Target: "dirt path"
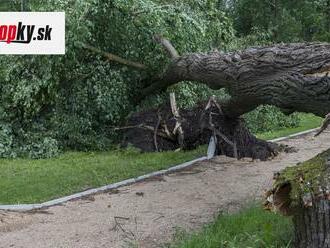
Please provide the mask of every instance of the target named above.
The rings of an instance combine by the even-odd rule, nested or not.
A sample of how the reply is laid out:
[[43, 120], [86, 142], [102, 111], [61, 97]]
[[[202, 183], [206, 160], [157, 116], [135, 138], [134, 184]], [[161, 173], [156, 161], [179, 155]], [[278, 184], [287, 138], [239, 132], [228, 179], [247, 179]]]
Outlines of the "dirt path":
[[53, 207], [42, 213], [28, 214], [20, 214], [4, 212], [0, 212], [0, 248], [12, 247], [37, 248], [76, 248], [92, 248], [105, 247], [109, 248], [126, 247], [159, 247], [170, 240], [178, 227], [188, 230], [196, 229], [212, 219], [221, 211], [236, 210], [245, 203], [261, 196], [264, 190], [271, 185], [273, 173], [286, 167], [308, 159], [320, 152], [330, 147], [330, 133], [328, 132], [315, 139], [310, 135], [281, 142], [300, 149], [297, 153], [287, 154], [282, 154], [272, 161], [263, 162], [239, 161], [224, 157], [219, 157], [207, 162], [202, 162], [189, 170], [179, 172], [166, 176], [120, 189], [118, 192], [105, 193], [86, 199], [70, 202], [62, 206]]

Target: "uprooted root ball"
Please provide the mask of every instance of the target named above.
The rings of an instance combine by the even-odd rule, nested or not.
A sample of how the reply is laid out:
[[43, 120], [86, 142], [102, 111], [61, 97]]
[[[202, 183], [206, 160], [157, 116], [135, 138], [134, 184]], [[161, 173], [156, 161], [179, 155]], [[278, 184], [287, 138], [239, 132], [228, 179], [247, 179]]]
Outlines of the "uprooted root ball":
[[123, 142], [124, 146], [130, 144], [144, 151], [150, 152], [153, 151], [160, 151], [175, 150], [179, 148], [187, 150], [193, 149], [201, 145], [207, 144], [212, 136], [216, 136], [217, 144], [216, 154], [239, 158], [248, 157], [255, 159], [265, 160], [269, 158], [277, 155], [279, 148], [276, 144], [258, 139], [251, 133], [246, 126], [244, 119], [240, 118], [230, 119], [223, 114], [220, 106], [212, 99], [208, 102], [204, 102], [191, 109], [183, 109], [179, 111], [179, 116], [175, 116], [170, 104], [168, 103], [158, 109], [153, 109], [141, 112], [135, 113], [128, 119], [127, 127], [121, 128], [124, 133], [124, 138]]

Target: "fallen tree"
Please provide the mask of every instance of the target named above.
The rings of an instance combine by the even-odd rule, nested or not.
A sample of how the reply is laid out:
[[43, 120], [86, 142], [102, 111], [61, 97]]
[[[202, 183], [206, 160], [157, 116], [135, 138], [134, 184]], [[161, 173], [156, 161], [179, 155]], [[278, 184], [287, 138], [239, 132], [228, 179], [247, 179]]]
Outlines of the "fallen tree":
[[266, 194], [267, 199], [265, 205], [267, 209], [279, 212], [285, 215], [293, 216], [293, 220], [295, 229], [295, 247], [302, 248], [326, 248], [330, 247], [330, 150], [327, 150], [312, 159], [294, 167], [290, 167], [275, 175], [274, 187]]
[[[229, 131], [224, 134], [232, 133], [236, 134], [245, 129], [244, 125], [238, 127], [233, 123], [239, 119], [241, 115], [250, 111], [262, 104], [268, 104], [278, 106], [284, 113], [291, 113], [296, 111], [313, 113], [322, 117], [327, 117], [317, 136], [329, 126], [330, 98], [330, 44], [321, 43], [283, 44], [268, 47], [252, 48], [241, 52], [225, 53], [218, 52], [206, 53], [196, 53], [180, 56], [169, 42], [159, 36], [157, 39], [166, 49], [172, 58], [172, 62], [163, 74], [151, 83], [143, 92], [143, 96], [162, 90], [171, 85], [184, 80], [195, 81], [203, 83], [214, 89], [226, 88], [231, 97], [227, 102], [220, 103], [220, 107], [224, 122], [215, 128], [229, 127]], [[266, 206], [287, 215], [292, 215], [295, 228], [295, 247], [307, 248], [318, 247], [326, 248], [330, 247], [330, 149], [300, 165], [288, 168], [275, 176], [275, 187], [268, 192]], [[252, 135], [247, 135], [247, 141], [243, 142], [245, 146], [256, 147], [260, 143], [253, 142], [256, 138]], [[243, 136], [231, 137], [231, 142], [235, 144], [243, 140]], [[262, 147], [269, 146], [265, 142]], [[213, 126], [211, 122], [208, 126]]]
[[[157, 41], [166, 49], [172, 60], [168, 67], [162, 75], [157, 77], [143, 90], [142, 98], [149, 95], [165, 89], [171, 85], [185, 80], [194, 81], [206, 84], [213, 89], [226, 88], [231, 97], [228, 101], [220, 103], [221, 107], [220, 115], [222, 116], [222, 121], [216, 120], [216, 130], [223, 135], [218, 135], [221, 140], [228, 141], [221, 149], [225, 155], [233, 156], [235, 150], [234, 145], [241, 144], [237, 152], [245, 156], [264, 159], [277, 153], [275, 146], [271, 146], [266, 142], [261, 142], [248, 132], [240, 116], [254, 109], [258, 106], [264, 104], [274, 105], [280, 108], [284, 113], [289, 114], [296, 111], [313, 113], [319, 116], [323, 116], [330, 112], [330, 78], [328, 74], [330, 70], [330, 44], [310, 43], [281, 45], [253, 48], [238, 52], [226, 53], [219, 52], [203, 53], [194, 53], [180, 56], [169, 41], [161, 37], [156, 37]], [[254, 150], [259, 152], [245, 152], [244, 150]], [[201, 133], [198, 127], [194, 131]], [[192, 126], [194, 120], [189, 121]]]
[[[189, 54], [180, 56], [170, 42], [158, 36], [157, 41], [164, 46], [172, 60], [165, 72], [151, 81], [141, 94], [141, 98], [165, 89], [169, 86], [185, 80], [198, 82], [206, 84], [213, 89], [226, 88], [231, 97], [228, 101], [220, 103], [210, 101], [204, 108], [200, 106], [195, 111], [200, 121], [198, 126], [192, 130], [206, 137], [215, 136], [221, 139], [223, 143], [220, 149], [224, 154], [238, 157], [247, 156], [264, 159], [274, 155], [277, 148], [272, 147], [266, 142], [261, 143], [254, 136], [250, 134], [239, 117], [263, 104], [278, 106], [283, 112], [288, 114], [296, 111], [312, 113], [322, 117], [327, 116], [324, 123], [317, 135], [324, 131], [330, 124], [330, 92], [330, 44], [322, 43], [283, 44], [267, 47], [252, 48], [240, 52], [224, 53], [218, 52]], [[275, 186], [267, 194], [266, 208], [275, 210], [287, 215], [292, 215], [295, 227], [295, 247], [330, 247], [330, 150], [329, 150], [300, 165], [286, 169], [282, 172], [275, 175]], [[162, 121], [167, 119], [161, 114], [165, 111], [156, 110], [159, 121], [150, 122], [157, 128], [152, 129], [156, 137]], [[181, 118], [189, 120], [188, 125], [195, 125], [197, 118], [187, 118], [188, 114], [181, 113]], [[182, 125], [183, 137], [186, 129], [182, 120], [173, 120], [172, 131], [177, 124]], [[140, 121], [139, 128], [145, 128], [142, 123], [148, 122], [148, 116]], [[205, 123], [208, 134], [203, 134]], [[133, 116], [130, 121], [139, 123]], [[258, 153], [247, 153], [252, 150], [258, 150]], [[176, 115], [172, 112], [168, 112], [170, 117]]]
[[[275, 146], [271, 146], [266, 142], [261, 142], [248, 132], [240, 116], [253, 110], [260, 105], [267, 104], [277, 106], [286, 114], [296, 112], [307, 112], [323, 117], [330, 112], [330, 44], [324, 43], [310, 43], [282, 44], [266, 47], [256, 47], [242, 51], [226, 53], [216, 51], [208, 53], [195, 53], [180, 55], [169, 41], [157, 35], [154, 39], [165, 48], [171, 59], [170, 63], [163, 74], [145, 80], [145, 87], [139, 95], [139, 101], [147, 96], [164, 90], [168, 87], [182, 81], [193, 81], [205, 84], [214, 89], [226, 89], [230, 96], [229, 100], [219, 103], [219, 113], [221, 120], [213, 120], [212, 125], [209, 121], [208, 129], [213, 129], [213, 133], [218, 133], [218, 137], [226, 143], [227, 148], [221, 147], [225, 155], [241, 157], [240, 154], [262, 159], [272, 156], [277, 153]], [[146, 128], [154, 132], [153, 140], [154, 149], [159, 150], [155, 141], [160, 123], [167, 119], [160, 113], [154, 115], [160, 121], [153, 121], [152, 128]], [[139, 123], [135, 120], [137, 115], [133, 116], [127, 124], [144, 126], [143, 121]], [[179, 140], [178, 144], [185, 149], [190, 146], [192, 142], [184, 148], [184, 142]], [[184, 118], [188, 125], [194, 125], [193, 120]], [[245, 152], [243, 146], [248, 150], [254, 150], [259, 152]], [[200, 134], [197, 127], [194, 131]], [[234, 147], [241, 143], [240, 148]], [[186, 139], [190, 136], [184, 135]], [[136, 129], [134, 133], [139, 133]], [[177, 148], [176, 144], [172, 147]]]

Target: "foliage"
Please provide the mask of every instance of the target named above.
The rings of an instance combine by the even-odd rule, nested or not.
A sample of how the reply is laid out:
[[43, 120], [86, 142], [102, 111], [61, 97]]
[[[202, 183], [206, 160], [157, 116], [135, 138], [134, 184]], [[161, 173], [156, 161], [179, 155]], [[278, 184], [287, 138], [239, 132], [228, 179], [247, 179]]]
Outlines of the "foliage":
[[298, 114], [293, 114], [289, 116], [286, 116], [275, 107], [273, 106], [259, 106], [257, 109], [245, 115], [245, 119], [250, 130], [255, 133], [260, 133], [270, 131], [275, 131], [282, 128], [289, 127], [294, 127], [298, 126], [299, 122]]
[[275, 42], [313, 41], [317, 40], [322, 41], [329, 41], [330, 33], [329, 10], [330, 8], [329, 1], [325, 0], [296, 0], [292, 1], [280, 0], [273, 1], [265, 0], [236, 0], [232, 1], [228, 1], [229, 10], [234, 21], [234, 26], [240, 36], [245, 36], [253, 33], [255, 28], [263, 31], [270, 32], [272, 36], [271, 40]]
[[318, 117], [312, 114], [307, 114], [299, 113], [294, 115], [299, 119], [299, 123], [297, 126], [293, 127], [286, 127], [284, 128], [267, 131], [268, 132], [257, 133], [257, 137], [261, 139], [268, 140], [274, 139], [278, 137], [286, 137], [286, 136], [305, 131], [310, 129], [317, 128], [321, 126], [323, 122], [323, 118]]
[[[153, 43], [154, 34], [161, 34], [172, 40], [181, 53], [208, 50], [218, 46], [225, 46], [234, 36], [231, 22], [224, 12], [214, 7], [217, 1], [193, 2], [195, 1], [176, 2], [165, 4], [150, 0], [114, 0], [110, 1], [80, 0], [42, 1], [31, 1], [30, 9], [39, 11], [66, 10], [67, 38], [66, 56], [8, 56], [0, 58], [0, 86], [1, 96], [0, 121], [1, 127], [0, 156], [5, 157], [25, 156], [38, 157], [46, 157], [57, 153], [59, 149], [94, 150], [109, 149], [117, 137], [111, 130], [112, 126], [120, 125], [128, 114], [136, 108], [134, 99], [144, 85], [143, 79], [160, 71], [168, 61], [161, 48]], [[128, 59], [145, 63], [149, 69], [143, 72], [105, 61], [100, 57], [87, 51], [81, 47], [81, 43], [91, 44], [105, 51], [111, 52]], [[179, 94], [182, 105], [191, 105], [202, 96], [198, 92], [203, 92], [206, 87], [188, 83], [171, 88]], [[163, 102], [164, 95], [147, 98], [145, 105]], [[45, 141], [48, 145], [44, 146]]]
[[[188, 82], [184, 82], [169, 88], [167, 92], [151, 96], [138, 106], [134, 100], [148, 83], [145, 79], [160, 73], [168, 62], [168, 58], [160, 46], [154, 43], [153, 38], [154, 34], [160, 34], [170, 39], [181, 54], [198, 51], [208, 51], [214, 49], [226, 51], [240, 49], [255, 45], [262, 45], [277, 41], [327, 39], [327, 12], [321, 10], [326, 7], [325, 1], [304, 1], [301, 6], [296, 2], [277, 1], [277, 18], [275, 23], [273, 7], [263, 0], [223, 1], [213, 0], [185, 1], [163, 0], [57, 0], [30, 0], [30, 9], [38, 11], [66, 11], [66, 56], [0, 56], [0, 142], [0, 157], [30, 156], [36, 158], [48, 157], [57, 154], [61, 150], [105, 150], [113, 147], [118, 138], [111, 127], [121, 125], [130, 112], [160, 104], [168, 97], [168, 91], [176, 91], [179, 107], [188, 107], [212, 95], [223, 98], [227, 96], [223, 90], [213, 91], [204, 85]], [[279, 111], [272, 108], [261, 107], [254, 113], [247, 115], [249, 125], [255, 132], [297, 125], [297, 117], [284, 117]], [[137, 70], [105, 60], [101, 57], [88, 51], [80, 45], [84, 42], [127, 59], [143, 63], [147, 66], [148, 70]], [[20, 9], [20, 0], [11, 1], [11, 8]], [[235, 32], [234, 26], [240, 37], [235, 37]], [[307, 32], [313, 27], [312, 34]], [[259, 11], [254, 11], [257, 6]], [[275, 118], [274, 122], [269, 118]]]

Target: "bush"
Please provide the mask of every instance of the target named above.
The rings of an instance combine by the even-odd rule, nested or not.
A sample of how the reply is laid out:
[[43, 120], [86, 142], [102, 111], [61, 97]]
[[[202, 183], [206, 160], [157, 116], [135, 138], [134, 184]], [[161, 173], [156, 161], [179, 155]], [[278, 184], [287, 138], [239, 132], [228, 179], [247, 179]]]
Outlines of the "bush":
[[14, 139], [12, 131], [9, 125], [0, 125], [0, 157], [7, 157], [11, 158], [16, 157], [16, 153], [13, 150], [13, 143], [14, 143], [13, 139]]
[[254, 133], [260, 133], [270, 131], [274, 131], [282, 128], [297, 127], [300, 121], [298, 114], [295, 113], [288, 116], [284, 115], [279, 109], [273, 106], [266, 105], [264, 106], [260, 106], [255, 110], [245, 115], [245, 119], [250, 130]]

